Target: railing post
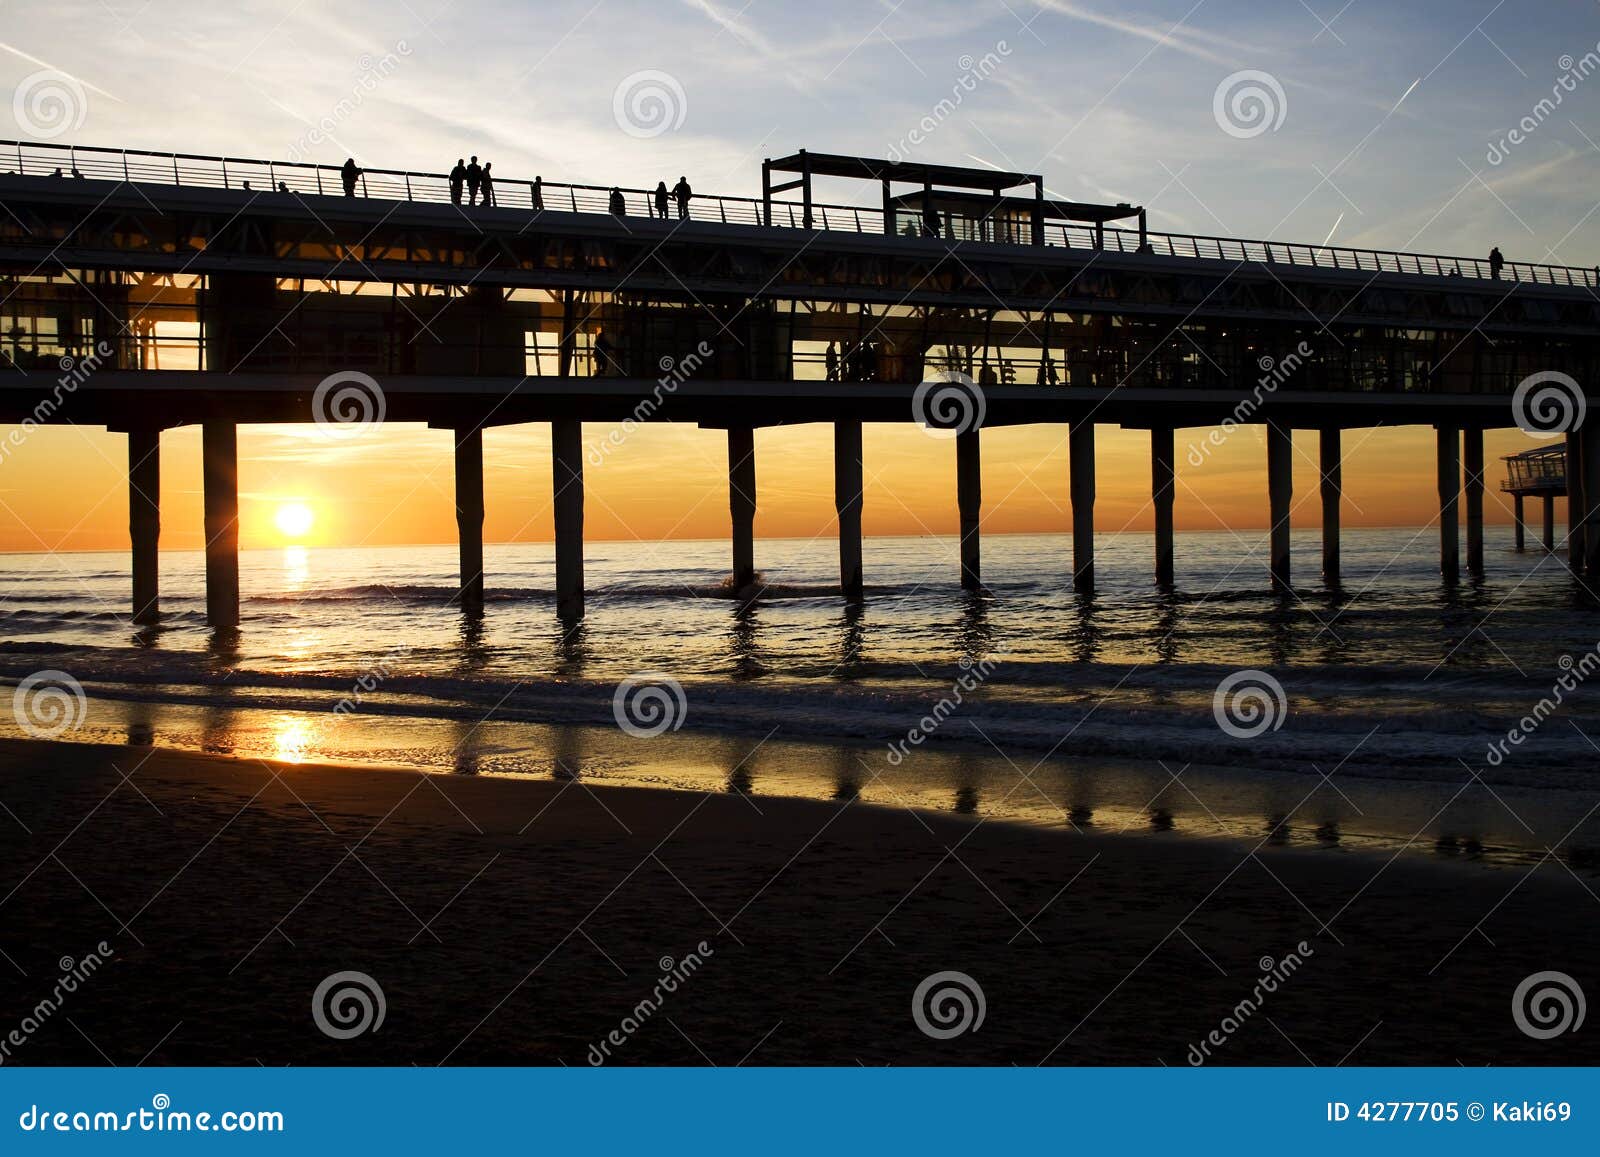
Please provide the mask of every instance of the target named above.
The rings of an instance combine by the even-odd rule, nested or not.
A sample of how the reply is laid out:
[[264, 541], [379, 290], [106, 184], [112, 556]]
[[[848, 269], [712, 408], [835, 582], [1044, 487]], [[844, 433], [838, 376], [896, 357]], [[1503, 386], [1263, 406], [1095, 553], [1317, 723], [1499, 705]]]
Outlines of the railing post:
[[[408, 171], [405, 175], [405, 180], [408, 202], [414, 199], [413, 198], [410, 180], [410, 174]], [[365, 193], [365, 182], [363, 182], [363, 188]]]
[[223, 176], [225, 189], [231, 188], [226, 167], [226, 159], [222, 157], [222, 174]]
[[577, 212], [578, 208], [576, 202], [575, 189], [569, 186], [569, 198], [571, 205], [572, 212]]
[[172, 157], [174, 180], [175, 185], [181, 185], [181, 178], [176, 155], [174, 154]]
[[323, 191], [321, 179], [322, 171], [322, 167], [319, 165], [315, 167], [318, 194], [321, 195]]
[[124, 172], [124, 178], [125, 182], [130, 182], [128, 163], [126, 149], [122, 150], [122, 157]]

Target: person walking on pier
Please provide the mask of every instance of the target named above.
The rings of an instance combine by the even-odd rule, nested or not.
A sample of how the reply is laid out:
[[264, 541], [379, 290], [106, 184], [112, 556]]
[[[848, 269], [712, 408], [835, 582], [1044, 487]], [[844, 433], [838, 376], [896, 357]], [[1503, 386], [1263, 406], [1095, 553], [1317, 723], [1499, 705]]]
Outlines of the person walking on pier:
[[459, 158], [449, 174], [449, 185], [451, 202], [457, 205], [461, 204], [467, 172], [463, 158]]
[[673, 189], [673, 195], [676, 200], [679, 218], [686, 220], [689, 216], [689, 206], [692, 195], [692, 190], [684, 175], [680, 175], [679, 181]]
[[595, 376], [613, 376], [617, 369], [612, 346], [603, 329], [596, 331], [593, 348], [595, 368]]
[[1497, 280], [1500, 278], [1502, 269], [1504, 264], [1504, 258], [1497, 246], [1492, 248], [1489, 257], [1489, 262], [1492, 278]]
[[544, 204], [542, 192], [542, 178], [537, 174], [533, 181], [531, 189], [531, 198], [532, 208], [535, 212], [544, 210]]
[[481, 203], [483, 207], [489, 207], [495, 204], [492, 173], [492, 163], [485, 163], [480, 174], [480, 189], [482, 197]]
[[482, 178], [482, 170], [475, 155], [473, 155], [465, 171], [469, 207], [476, 204]]
[[341, 169], [342, 182], [345, 196], [350, 197], [355, 196], [355, 189], [357, 181], [363, 172], [356, 164], [353, 158], [348, 158]]
[[825, 353], [826, 381], [838, 381], [839, 374], [838, 357], [835, 342], [829, 341]]
[[610, 193], [609, 202], [609, 209], [612, 214], [620, 217], [626, 215], [626, 204], [625, 199], [619, 187], [613, 187]]
[[663, 220], [667, 219], [669, 214], [669, 192], [664, 180], [659, 181], [654, 193], [657, 216]]

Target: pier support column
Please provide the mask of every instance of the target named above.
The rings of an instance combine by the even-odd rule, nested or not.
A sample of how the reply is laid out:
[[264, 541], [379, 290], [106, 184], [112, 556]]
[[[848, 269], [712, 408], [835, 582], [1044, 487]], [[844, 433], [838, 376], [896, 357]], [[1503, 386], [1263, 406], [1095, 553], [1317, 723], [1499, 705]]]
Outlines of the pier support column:
[[132, 554], [132, 622], [143, 625], [156, 622], [159, 617], [159, 577], [158, 546], [160, 531], [160, 427], [147, 426], [129, 429], [128, 434], [129, 523]]
[[1580, 571], [1584, 554], [1583, 544], [1584, 526], [1580, 513], [1583, 509], [1583, 470], [1581, 432], [1569, 431], [1566, 435], [1565, 476], [1567, 503], [1568, 550], [1569, 566], [1576, 572]]
[[1467, 568], [1470, 576], [1480, 578], [1484, 575], [1484, 555], [1483, 526], [1484, 486], [1483, 429], [1468, 427], [1462, 431], [1463, 460], [1467, 538]]
[[207, 617], [212, 628], [231, 628], [239, 623], [238, 496], [237, 467], [237, 426], [230, 421], [205, 421], [202, 428], [203, 486]]
[[1548, 494], [1543, 497], [1543, 511], [1542, 540], [1544, 548], [1547, 552], [1554, 552], [1554, 496]]
[[483, 441], [481, 428], [455, 430], [455, 509], [458, 528], [460, 571], [458, 599], [463, 610], [473, 613], [482, 612], [484, 597], [483, 566], [483, 533], [484, 511], [483, 478]]
[[756, 512], [756, 479], [753, 434], [753, 427], [729, 427], [728, 432], [729, 492], [732, 523], [732, 581], [735, 589], [743, 589], [755, 580], [753, 520]]
[[580, 420], [567, 418], [552, 420], [552, 443], [557, 613], [563, 619], [580, 619], [584, 613], [584, 570], [583, 547], [584, 495], [582, 430]]
[[1583, 528], [1584, 554], [1583, 574], [1592, 579], [1600, 577], [1600, 422], [1586, 422], [1581, 428], [1581, 453], [1583, 488], [1581, 524]]
[[1523, 553], [1525, 549], [1525, 541], [1526, 529], [1524, 503], [1524, 496], [1519, 493], [1513, 495], [1514, 513], [1514, 548], [1517, 553]]
[[1292, 429], [1280, 422], [1269, 420], [1267, 424], [1267, 464], [1270, 520], [1269, 543], [1269, 569], [1271, 585], [1277, 591], [1292, 590], [1291, 573], [1290, 519], [1292, 493]]
[[1174, 536], [1173, 513], [1175, 483], [1174, 460], [1174, 430], [1170, 427], [1151, 429], [1152, 498], [1155, 524], [1155, 579], [1158, 586], [1169, 590], [1174, 585]]
[[840, 420], [834, 426], [835, 502], [839, 528], [839, 542], [841, 593], [848, 600], [860, 600], [863, 592], [862, 540], [863, 477], [862, 448], [862, 423], [858, 420]]
[[1342, 434], [1340, 427], [1321, 428], [1319, 436], [1319, 459], [1322, 530], [1322, 572], [1325, 584], [1330, 587], [1340, 586], [1341, 564]]
[[959, 432], [956, 439], [958, 507], [959, 511], [961, 584], [967, 590], [981, 590], [980, 535], [981, 511], [981, 462], [979, 429]]
[[1437, 463], [1437, 482], [1440, 505], [1440, 571], [1445, 583], [1455, 583], [1459, 578], [1459, 503], [1461, 486], [1460, 439], [1458, 428], [1451, 426], [1437, 426], [1436, 431]]
[[1073, 586], [1081, 594], [1092, 594], [1094, 590], [1094, 506], [1096, 495], [1095, 435], [1092, 421], [1086, 420], [1069, 426], [1070, 486], [1072, 517]]

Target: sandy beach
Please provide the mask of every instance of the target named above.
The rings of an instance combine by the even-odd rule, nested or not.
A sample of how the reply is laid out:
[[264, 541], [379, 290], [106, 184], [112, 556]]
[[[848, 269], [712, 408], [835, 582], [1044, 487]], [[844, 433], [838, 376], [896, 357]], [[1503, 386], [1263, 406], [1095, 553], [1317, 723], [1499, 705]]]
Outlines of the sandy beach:
[[[1, 1034], [31, 1017], [65, 965], [106, 944], [105, 964], [13, 1044], [5, 1064], [591, 1064], [595, 1046], [627, 1022], [605, 1059], [610, 1064], [1180, 1064], [1292, 953], [1298, 965], [1210, 1048], [1207, 1064], [1580, 1063], [1593, 1059], [1582, 1033], [1535, 1041], [1516, 1027], [1511, 994], [1526, 976], [1549, 969], [1595, 977], [1594, 883], [1553, 858], [1532, 870], [1160, 835], [1081, 834], [868, 804], [354, 768], [289, 765], [146, 748], [0, 740], [0, 910]], [[382, 1027], [349, 1040], [328, 1038], [312, 1020], [312, 994], [326, 977], [348, 969], [370, 974], [384, 990]], [[926, 977], [949, 969], [972, 976], [985, 994], [982, 1026], [948, 1040], [925, 1036], [912, 1016], [913, 994]], [[699, 965], [640, 1018], [637, 1007], [693, 953]]]

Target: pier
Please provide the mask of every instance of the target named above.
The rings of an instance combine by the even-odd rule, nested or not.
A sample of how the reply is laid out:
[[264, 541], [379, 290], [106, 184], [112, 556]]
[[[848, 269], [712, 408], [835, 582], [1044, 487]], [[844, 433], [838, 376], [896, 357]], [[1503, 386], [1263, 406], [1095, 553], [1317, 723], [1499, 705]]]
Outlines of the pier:
[[[237, 426], [346, 420], [327, 389], [386, 422], [428, 424], [453, 444], [462, 609], [483, 609], [483, 429], [548, 422], [552, 432], [556, 607], [567, 620], [584, 614], [584, 422], [677, 420], [727, 433], [731, 585], [749, 589], [759, 576], [757, 428], [831, 424], [842, 598], [862, 599], [863, 423], [920, 422], [950, 430], [960, 534], [959, 583], [982, 588], [982, 431], [1032, 422], [1067, 428], [1072, 547], [1059, 581], [1093, 594], [1097, 425], [1149, 431], [1154, 584], [1174, 586], [1175, 431], [1234, 423], [1264, 424], [1270, 549], [1263, 582], [1292, 593], [1293, 431], [1318, 432], [1323, 580], [1339, 584], [1343, 430], [1411, 424], [1435, 430], [1441, 581], [1459, 581], [1463, 520], [1467, 574], [1484, 574], [1483, 432], [1518, 424], [1518, 389], [1534, 374], [1592, 381], [1600, 348], [1596, 269], [1508, 262], [1495, 278], [1485, 259], [1151, 232], [1143, 207], [1052, 201], [1040, 175], [801, 152], [763, 162], [761, 197], [695, 194], [686, 218], [657, 216], [649, 190], [623, 189], [625, 214], [610, 212], [608, 187], [543, 183], [497, 178], [495, 208], [452, 206], [445, 174], [367, 168], [348, 197], [330, 165], [0, 141], [0, 265], [6, 330], [0, 336], [0, 422], [98, 425], [127, 434], [134, 620], [159, 617], [160, 432], [188, 424], [203, 428], [207, 616], [222, 629], [239, 622]], [[1508, 459], [1518, 549], [1524, 549], [1523, 498], [1544, 500], [1544, 547], [1554, 550], [1552, 498], [1572, 492], [1571, 566], [1600, 574], [1600, 424], [1590, 421], [1565, 431], [1566, 442]], [[824, 203], [812, 196], [817, 178], [877, 185], [873, 207]], [[928, 383], [957, 385], [956, 407], [929, 405]]]

